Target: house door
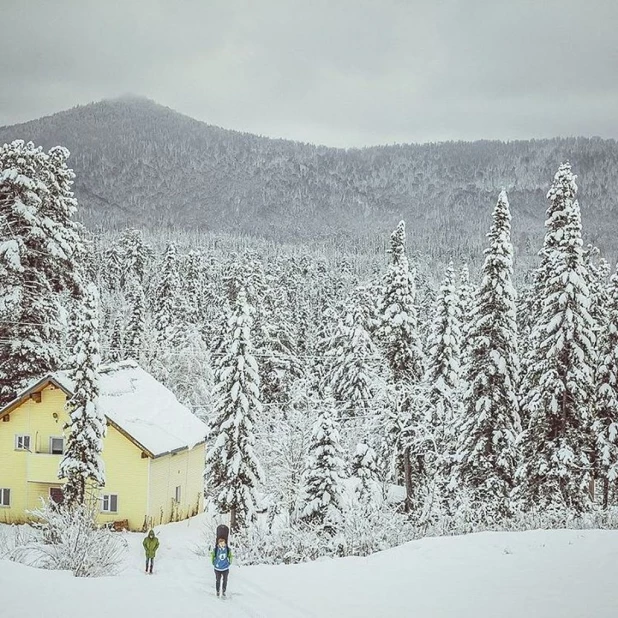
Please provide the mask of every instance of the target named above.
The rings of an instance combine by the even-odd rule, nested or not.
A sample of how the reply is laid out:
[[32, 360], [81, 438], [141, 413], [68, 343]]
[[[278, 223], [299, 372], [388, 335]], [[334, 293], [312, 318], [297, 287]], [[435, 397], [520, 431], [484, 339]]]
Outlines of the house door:
[[49, 489], [50, 499], [57, 504], [62, 504], [64, 499], [62, 488], [57, 487], [53, 487]]

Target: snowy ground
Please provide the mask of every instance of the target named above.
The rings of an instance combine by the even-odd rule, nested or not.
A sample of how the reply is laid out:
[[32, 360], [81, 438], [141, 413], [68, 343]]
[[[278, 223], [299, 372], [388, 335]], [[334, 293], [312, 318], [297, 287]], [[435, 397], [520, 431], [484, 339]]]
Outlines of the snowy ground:
[[117, 577], [79, 580], [64, 572], [43, 571], [0, 560], [0, 614], [9, 618], [29, 618], [40, 613], [48, 618], [168, 618], [178, 616], [189, 618], [210, 616], [288, 618], [314, 616], [318, 617], [509, 618], [612, 618], [618, 615], [618, 531], [539, 531], [519, 533], [483, 533], [466, 536], [423, 539], [365, 558], [328, 559], [300, 565], [233, 567], [230, 573], [230, 600], [223, 601], [214, 597], [214, 577], [208, 561], [194, 553], [195, 546], [202, 541], [203, 520], [199, 518], [158, 528], [161, 545], [153, 577], [143, 574], [141, 535], [128, 534], [131, 552], [125, 571]]

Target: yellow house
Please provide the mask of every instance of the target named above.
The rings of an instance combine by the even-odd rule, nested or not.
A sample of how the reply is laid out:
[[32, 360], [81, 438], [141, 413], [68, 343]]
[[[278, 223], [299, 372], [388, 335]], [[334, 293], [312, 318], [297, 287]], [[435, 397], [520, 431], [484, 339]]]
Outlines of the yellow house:
[[[131, 530], [143, 530], [158, 524], [186, 518], [201, 511], [203, 506], [203, 478], [206, 426], [175, 398], [172, 392], [131, 360], [101, 367], [99, 407], [108, 421], [102, 456], [105, 466], [105, 486], [98, 491], [99, 523], [126, 522]], [[16, 399], [0, 410], [0, 523], [22, 522], [28, 518], [27, 511], [40, 506], [40, 498], [61, 501], [63, 481], [58, 479], [58, 469], [66, 441], [63, 428], [69, 419], [65, 406], [73, 391], [74, 385], [67, 372], [59, 371], [47, 375], [23, 390]]]

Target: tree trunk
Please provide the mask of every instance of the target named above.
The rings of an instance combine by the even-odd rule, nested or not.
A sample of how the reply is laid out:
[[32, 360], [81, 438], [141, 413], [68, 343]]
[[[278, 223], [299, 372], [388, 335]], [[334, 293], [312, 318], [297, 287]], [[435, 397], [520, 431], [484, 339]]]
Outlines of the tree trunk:
[[608, 508], [609, 490], [609, 479], [605, 476], [603, 483], [603, 508], [606, 509]]
[[410, 447], [407, 447], [404, 451], [403, 455], [404, 475], [406, 495], [404, 506], [407, 513], [411, 512], [413, 507], [413, 496], [412, 473], [412, 468], [410, 460]]
[[237, 532], [238, 530], [237, 515], [236, 507], [232, 507], [231, 511], [230, 512], [230, 530], [233, 532]]

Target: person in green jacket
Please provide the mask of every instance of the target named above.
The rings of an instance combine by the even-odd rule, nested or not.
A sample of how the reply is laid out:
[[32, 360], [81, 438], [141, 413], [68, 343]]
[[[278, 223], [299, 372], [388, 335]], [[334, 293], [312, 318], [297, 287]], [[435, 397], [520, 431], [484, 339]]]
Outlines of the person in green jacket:
[[153, 565], [156, 552], [159, 546], [159, 539], [155, 535], [154, 530], [150, 530], [147, 536], [143, 541], [143, 546], [145, 551], [146, 559], [146, 573], [152, 574], [153, 570]]

